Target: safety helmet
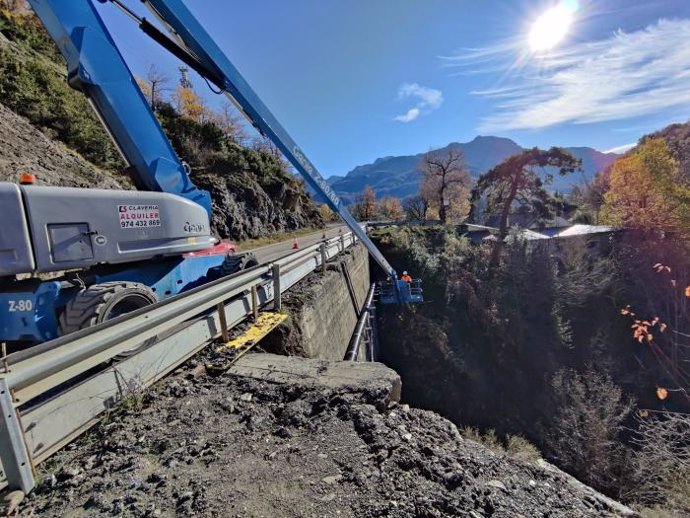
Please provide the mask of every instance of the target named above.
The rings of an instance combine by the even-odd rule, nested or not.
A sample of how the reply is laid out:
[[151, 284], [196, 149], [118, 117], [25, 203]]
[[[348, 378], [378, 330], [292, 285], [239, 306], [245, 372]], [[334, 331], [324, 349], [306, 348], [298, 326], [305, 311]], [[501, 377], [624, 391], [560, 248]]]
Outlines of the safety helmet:
[[407, 271], [403, 271], [403, 275], [407, 275], [409, 273]]

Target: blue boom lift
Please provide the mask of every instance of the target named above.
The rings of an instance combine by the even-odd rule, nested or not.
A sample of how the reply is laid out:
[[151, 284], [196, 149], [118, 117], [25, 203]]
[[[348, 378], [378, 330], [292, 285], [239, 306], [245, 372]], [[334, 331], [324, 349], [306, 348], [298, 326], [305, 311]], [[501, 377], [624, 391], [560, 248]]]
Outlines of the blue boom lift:
[[[45, 187], [0, 182], [0, 201], [6, 221], [0, 228], [0, 342], [37, 343], [116, 317], [257, 263], [253, 256], [232, 254], [212, 236], [210, 227], [211, 203], [209, 194], [193, 184], [185, 165], [174, 152], [93, 3], [113, 4], [138, 24], [141, 30], [224, 93], [260, 133], [270, 138], [308, 183], [347, 224], [390, 278], [382, 292], [382, 303], [421, 302], [421, 290], [397, 279], [397, 274], [310, 162], [181, 0], [142, 0], [165, 30], [138, 15], [119, 0], [28, 0], [67, 61], [69, 85], [85, 93], [128, 164], [137, 191], [126, 191]], [[49, 272], [67, 272], [54, 279], [45, 279]]]

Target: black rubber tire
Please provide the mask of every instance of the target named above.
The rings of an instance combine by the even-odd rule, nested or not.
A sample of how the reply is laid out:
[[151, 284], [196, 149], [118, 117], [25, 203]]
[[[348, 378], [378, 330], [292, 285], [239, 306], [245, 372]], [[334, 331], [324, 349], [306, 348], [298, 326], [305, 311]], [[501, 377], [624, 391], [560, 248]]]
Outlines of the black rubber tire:
[[243, 254], [228, 254], [225, 258], [224, 262], [219, 266], [211, 270], [211, 280], [219, 279], [246, 269], [251, 268], [259, 264], [258, 260], [254, 254], [250, 253]]
[[91, 285], [78, 293], [66, 306], [59, 319], [60, 331], [63, 336], [79, 330], [87, 328], [129, 312], [148, 306], [157, 302], [157, 298], [154, 292], [144, 284], [122, 281], [114, 281]]

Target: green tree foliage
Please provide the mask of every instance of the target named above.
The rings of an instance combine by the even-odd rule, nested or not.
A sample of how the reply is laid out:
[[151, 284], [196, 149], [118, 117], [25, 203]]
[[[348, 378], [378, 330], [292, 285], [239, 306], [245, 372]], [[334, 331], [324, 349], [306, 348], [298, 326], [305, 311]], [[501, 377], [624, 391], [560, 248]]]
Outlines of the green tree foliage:
[[530, 212], [544, 218], [552, 216], [554, 209], [554, 201], [545, 188], [554, 179], [550, 170], [555, 168], [560, 176], [579, 170], [582, 163], [564, 150], [555, 147], [546, 151], [536, 148], [530, 149], [509, 157], [479, 178], [472, 197], [476, 204], [485, 196], [487, 203], [487, 213], [499, 214], [499, 231], [490, 263], [495, 267], [499, 264], [504, 241], [508, 234], [508, 216], [517, 206], [528, 208]]
[[122, 162], [109, 137], [83, 95], [73, 90], [68, 86], [64, 74], [51, 62], [38, 55], [20, 52], [10, 47], [0, 48], [0, 100], [9, 108], [23, 116], [50, 136], [63, 142], [93, 163], [104, 168], [115, 169], [123, 166]]
[[[629, 320], [619, 314], [626, 302], [636, 309], [646, 307], [650, 314], [669, 314], [661, 307], [664, 300], [653, 281], [659, 274], [653, 271], [645, 249], [629, 247], [621, 235], [571, 238], [556, 242], [524, 242], [516, 235], [508, 238], [500, 266], [490, 267], [491, 244], [471, 244], [451, 230], [442, 228], [382, 230], [376, 239], [396, 269], [405, 269], [424, 281], [426, 304], [407, 309], [385, 308], [380, 335], [385, 359], [402, 374], [404, 397], [412, 403], [441, 412], [459, 424], [496, 430], [499, 435], [520, 434], [541, 448], [547, 458], [610, 495], [632, 501], [639, 480], [628, 429], [631, 396], [644, 408], [686, 411], [690, 408], [665, 368], [649, 345], [634, 342]], [[679, 288], [690, 256], [676, 241], [654, 246], [660, 257], [673, 260]], [[669, 387], [669, 397], [660, 402], [654, 392], [659, 385]], [[660, 347], [670, 358], [675, 350], [670, 343]], [[422, 376], [428, 366], [434, 376]]]
[[[213, 226], [221, 237], [239, 239], [259, 237], [268, 233], [322, 225], [323, 220], [300, 181], [291, 175], [286, 162], [275, 148], [258, 139], [258, 145], [248, 147], [240, 144], [245, 138], [233, 111], [225, 106], [217, 113], [210, 111], [188, 84], [169, 100], [164, 97], [166, 79], [154, 69], [149, 69], [146, 79], [138, 81], [155, 105], [157, 117], [180, 158], [192, 166], [192, 175], [196, 184], [210, 192], [214, 203]], [[0, 102], [26, 118], [50, 137], [61, 141], [93, 163], [109, 170], [121, 170], [124, 165], [110, 138], [91, 108], [85, 96], [69, 87], [66, 80], [64, 62], [34, 15], [20, 7], [21, 2], [0, 0], [0, 30], [12, 43], [0, 45]], [[171, 100], [179, 104], [179, 111], [171, 105]]]
[[673, 124], [668, 126], [662, 130], [654, 133], [641, 139], [640, 144], [645, 143], [647, 140], [659, 138], [663, 139], [667, 146], [670, 155], [679, 164], [679, 173], [684, 182], [690, 182], [690, 123], [684, 123], [680, 124]]
[[0, 0], [0, 33], [10, 41], [23, 45], [38, 53], [46, 56], [53, 61], [61, 62], [62, 58], [55, 44], [45, 31], [37, 18], [29, 8], [25, 0]]

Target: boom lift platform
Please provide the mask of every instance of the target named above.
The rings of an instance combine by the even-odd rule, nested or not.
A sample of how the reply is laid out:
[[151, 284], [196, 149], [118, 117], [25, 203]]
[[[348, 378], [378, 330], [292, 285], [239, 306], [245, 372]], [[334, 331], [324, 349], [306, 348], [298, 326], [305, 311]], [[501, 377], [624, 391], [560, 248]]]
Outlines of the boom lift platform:
[[[186, 166], [175, 154], [105, 25], [94, 3], [113, 4], [138, 24], [145, 33], [224, 93], [262, 135], [269, 137], [306, 181], [346, 223], [395, 285], [390, 301], [419, 302], [422, 294], [402, 289], [394, 270], [312, 164], [181, 0], [142, 0], [169, 35], [127, 7], [121, 0], [28, 0], [67, 62], [69, 84], [86, 94], [125, 159], [138, 191], [126, 191], [29, 186], [0, 182], [0, 205], [7, 220], [0, 230], [0, 342], [38, 343], [113, 318], [257, 263], [254, 257], [233, 255], [212, 236], [210, 226], [211, 206], [210, 195], [192, 183]], [[42, 280], [41, 273], [70, 272], [54, 280]]]

